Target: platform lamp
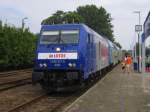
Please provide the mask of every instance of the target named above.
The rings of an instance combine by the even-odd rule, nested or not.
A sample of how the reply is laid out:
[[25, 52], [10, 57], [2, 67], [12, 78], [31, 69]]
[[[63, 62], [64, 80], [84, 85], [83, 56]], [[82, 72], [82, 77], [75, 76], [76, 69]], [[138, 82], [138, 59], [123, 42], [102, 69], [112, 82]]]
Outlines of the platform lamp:
[[138, 34], [138, 38], [139, 52], [138, 65], [138, 71], [141, 72], [141, 43], [140, 39], [141, 41], [140, 34], [141, 30], [142, 31], [141, 19], [141, 15], [140, 11], [134, 11], [134, 13], [138, 14], [139, 18], [139, 24], [137, 25], [135, 25], [135, 30]]
[[26, 17], [25, 17], [22, 19], [22, 30], [24, 30], [25, 22], [24, 23], [25, 19], [29, 19]]

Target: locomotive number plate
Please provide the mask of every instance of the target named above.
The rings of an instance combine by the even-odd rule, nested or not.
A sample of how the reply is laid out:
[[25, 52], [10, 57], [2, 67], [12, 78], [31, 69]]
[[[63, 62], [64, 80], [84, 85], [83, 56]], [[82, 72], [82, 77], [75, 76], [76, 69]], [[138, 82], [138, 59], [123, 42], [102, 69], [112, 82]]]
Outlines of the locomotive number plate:
[[77, 59], [77, 53], [38, 53], [38, 59]]

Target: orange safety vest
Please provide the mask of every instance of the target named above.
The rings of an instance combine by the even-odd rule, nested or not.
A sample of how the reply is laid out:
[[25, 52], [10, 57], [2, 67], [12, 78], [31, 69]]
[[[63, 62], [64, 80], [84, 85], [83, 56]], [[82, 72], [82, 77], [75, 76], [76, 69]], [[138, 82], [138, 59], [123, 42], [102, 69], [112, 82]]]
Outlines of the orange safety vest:
[[126, 62], [126, 64], [131, 64], [132, 62], [132, 58], [131, 57], [127, 57]]

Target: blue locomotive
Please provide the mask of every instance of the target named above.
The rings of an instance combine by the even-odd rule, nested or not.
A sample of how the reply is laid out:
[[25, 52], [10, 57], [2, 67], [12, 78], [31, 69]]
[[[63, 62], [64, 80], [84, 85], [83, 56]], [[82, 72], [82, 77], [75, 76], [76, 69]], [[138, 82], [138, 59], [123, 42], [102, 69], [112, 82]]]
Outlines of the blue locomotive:
[[107, 68], [116, 63], [113, 63], [117, 60], [113, 59], [113, 52], [115, 52], [118, 50], [113, 48], [115, 48], [113, 43], [100, 35], [87, 26], [83, 24], [63, 24], [61, 25], [42, 25], [39, 39], [36, 52], [36, 57], [34, 69], [32, 76], [33, 83], [40, 83], [43, 88], [47, 90], [57, 91], [66, 89], [71, 88], [74, 86], [80, 85], [87, 80], [91, 78], [93, 74], [99, 74], [100, 76], [101, 71]]

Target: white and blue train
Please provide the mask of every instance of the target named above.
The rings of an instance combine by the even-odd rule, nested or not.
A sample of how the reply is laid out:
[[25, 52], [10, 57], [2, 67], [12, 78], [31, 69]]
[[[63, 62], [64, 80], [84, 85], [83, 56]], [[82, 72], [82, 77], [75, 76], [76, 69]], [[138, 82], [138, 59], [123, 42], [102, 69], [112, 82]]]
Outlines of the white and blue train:
[[40, 37], [37, 45], [36, 56], [35, 64], [34, 69], [32, 76], [33, 83], [40, 83], [43, 88], [47, 90], [50, 90], [55, 91], [67, 88], [72, 88], [73, 86], [80, 85], [91, 78], [93, 74], [96, 74], [101, 75], [100, 73], [104, 70], [117, 64], [121, 59], [121, 55], [118, 53], [122, 51], [115, 46], [112, 42], [105, 38], [100, 35], [87, 26], [83, 24], [63, 24], [61, 25], [42, 25], [40, 35]]

